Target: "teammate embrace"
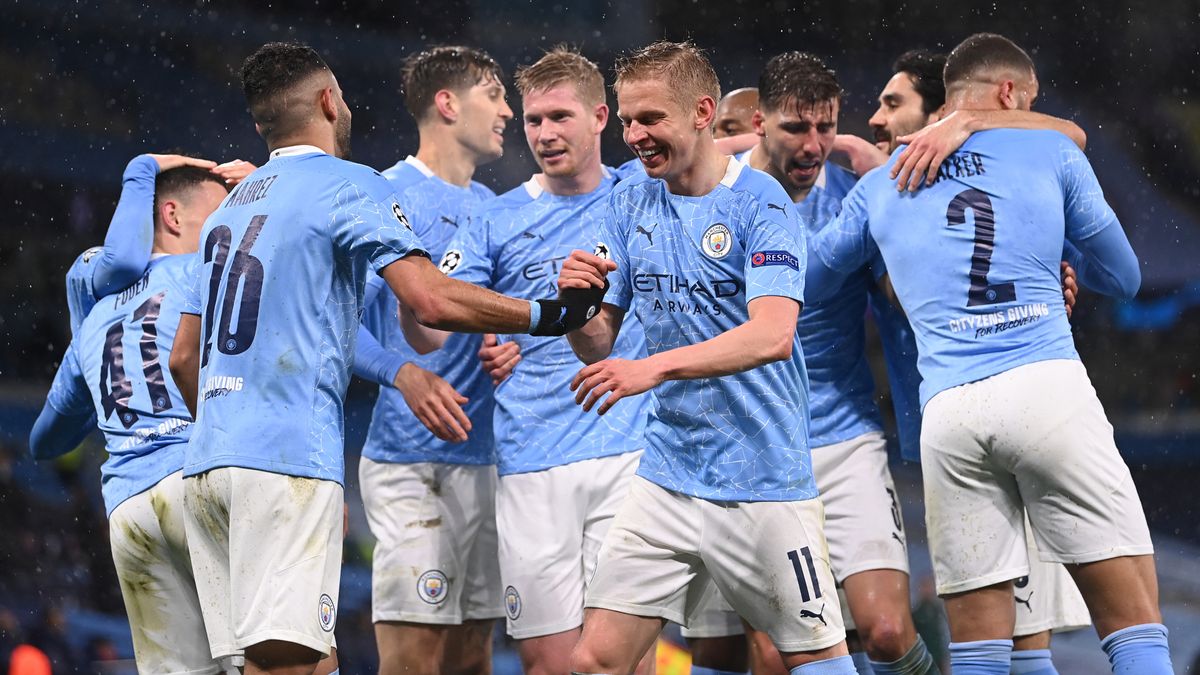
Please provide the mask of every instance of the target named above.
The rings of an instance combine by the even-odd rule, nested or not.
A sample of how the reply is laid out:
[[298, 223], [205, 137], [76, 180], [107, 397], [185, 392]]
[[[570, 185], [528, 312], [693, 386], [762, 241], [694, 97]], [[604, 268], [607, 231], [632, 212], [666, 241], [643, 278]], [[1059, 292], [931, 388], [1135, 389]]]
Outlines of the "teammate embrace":
[[[359, 472], [375, 549], [372, 603], [383, 673], [488, 673], [492, 621], [503, 614], [528, 673], [630, 673], [651, 668], [647, 655], [666, 621], [682, 623], [697, 652], [696, 673], [754, 672], [798, 675], [938, 672], [909, 617], [907, 545], [864, 348], [864, 316], [869, 307], [883, 336], [905, 456], [922, 460], [934, 572], [950, 616], [954, 673], [1051, 673], [1048, 631], [1086, 624], [1065, 567], [1082, 591], [1115, 673], [1170, 673], [1148, 532], [1135, 490], [1073, 346], [1067, 321], [1077, 282], [1101, 293], [1131, 296], [1139, 285], [1137, 262], [1080, 149], [1085, 137], [1073, 124], [1030, 112], [1038, 84], [1029, 56], [1000, 35], [968, 37], [944, 62], [927, 53], [903, 56], [871, 122], [879, 146], [836, 134], [842, 88], [818, 57], [792, 52], [771, 59], [757, 85], [724, 101], [710, 60], [691, 43], [658, 42], [619, 59], [614, 87], [625, 141], [637, 158], [616, 170], [603, 165], [598, 147], [609, 116], [600, 69], [577, 52], [558, 47], [517, 73], [525, 135], [540, 172], [500, 197], [472, 180], [475, 168], [502, 156], [502, 131], [512, 116], [500, 67], [478, 49], [440, 46], [405, 62], [405, 102], [421, 133], [417, 151], [382, 174], [349, 161], [351, 113], [330, 68], [308, 46], [268, 43], [245, 61], [242, 88], [271, 158], [264, 166], [198, 164], [159, 174], [152, 252], [176, 255], [152, 261], [111, 244], [80, 257], [76, 333], [30, 444], [41, 457], [68, 450], [95, 413], [113, 455], [104, 470], [114, 549], [143, 671], [201, 673], [242, 664], [246, 673], [329, 673], [337, 611], [342, 539], [343, 399], [351, 371], [382, 386]], [[1013, 580], [1040, 591], [1037, 620], [1015, 614]], [[153, 169], [148, 160], [130, 165], [143, 184]], [[828, 160], [839, 149], [850, 157], [853, 173]], [[168, 604], [178, 616], [164, 623], [150, 615]], [[158, 580], [149, 605], [139, 575]], [[134, 272], [111, 275], [114, 255]], [[240, 182], [227, 199], [221, 181]]]

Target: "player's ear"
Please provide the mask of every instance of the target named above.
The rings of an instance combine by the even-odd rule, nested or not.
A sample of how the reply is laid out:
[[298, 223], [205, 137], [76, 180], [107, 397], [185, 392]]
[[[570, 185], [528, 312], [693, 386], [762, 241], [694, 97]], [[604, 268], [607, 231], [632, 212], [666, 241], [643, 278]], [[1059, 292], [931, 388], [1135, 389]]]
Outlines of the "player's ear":
[[446, 121], [452, 123], [457, 121], [459, 114], [459, 103], [457, 95], [453, 92], [447, 89], [443, 89], [436, 92], [434, 98], [434, 106], [439, 116]]
[[322, 113], [327, 121], [335, 121], [339, 115], [339, 109], [337, 104], [336, 95], [332, 86], [327, 86], [321, 90], [319, 98], [319, 105]]
[[180, 221], [180, 210], [181, 206], [180, 202], [174, 199], [163, 199], [158, 207], [158, 221], [169, 234], [176, 237], [180, 236], [182, 232], [182, 227]]
[[1006, 79], [999, 85], [998, 92], [999, 101], [1003, 109], [1008, 110], [1012, 110], [1018, 108], [1017, 91], [1016, 92], [1017, 85], [1012, 79]]
[[766, 133], [765, 126], [765, 117], [761, 111], [762, 110], [757, 110], [752, 114], [751, 122], [754, 133], [761, 137], [765, 137]]
[[594, 119], [596, 124], [595, 129], [597, 133], [603, 130], [607, 125], [609, 114], [609, 109], [606, 103], [600, 103], [594, 109]]
[[706, 95], [699, 98], [696, 103], [695, 110], [696, 113], [695, 126], [696, 130], [711, 129], [715, 118], [716, 102], [711, 96]]
[[938, 122], [945, 116], [945, 104], [944, 104], [928, 115], [925, 126]]

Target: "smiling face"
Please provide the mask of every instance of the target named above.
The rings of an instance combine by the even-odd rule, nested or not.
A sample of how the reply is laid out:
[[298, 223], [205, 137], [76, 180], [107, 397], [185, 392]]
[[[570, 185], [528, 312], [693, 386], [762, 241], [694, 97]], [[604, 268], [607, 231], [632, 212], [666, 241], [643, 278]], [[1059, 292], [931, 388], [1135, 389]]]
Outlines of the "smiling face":
[[755, 116], [755, 128], [762, 138], [762, 144], [768, 158], [768, 172], [781, 182], [794, 199], [802, 196], [813, 187], [832, 149], [837, 132], [839, 102], [836, 98], [821, 102], [796, 105], [794, 101], [788, 101], [777, 110], [761, 111]]
[[936, 120], [936, 112], [927, 115], [924, 110], [924, 100], [914, 87], [913, 76], [906, 72], [898, 72], [888, 81], [879, 97], [879, 107], [868, 123], [873, 131], [876, 146], [890, 154], [895, 150], [898, 144], [896, 138], [914, 133]]
[[670, 183], [689, 169], [696, 155], [701, 133], [709, 133], [707, 128], [711, 121], [716, 102], [709, 96], [701, 97], [693, 106], [685, 107], [678, 99], [678, 92], [673, 91], [669, 84], [659, 79], [647, 78], [623, 82], [617, 87], [618, 115], [622, 123], [624, 141], [639, 158], [649, 176], [666, 180]]
[[513, 118], [513, 112], [505, 100], [506, 91], [503, 85], [492, 76], [485, 80], [477, 83], [466, 90], [458, 93], [459, 114], [457, 134], [460, 142], [477, 156], [479, 164], [500, 158], [503, 154], [503, 132], [507, 122]]
[[525, 135], [530, 149], [543, 173], [551, 177], [575, 176], [583, 169], [599, 162], [599, 136], [607, 120], [608, 110], [605, 104], [590, 106], [584, 104], [575, 86], [563, 83], [543, 90], [529, 92], [522, 98]]

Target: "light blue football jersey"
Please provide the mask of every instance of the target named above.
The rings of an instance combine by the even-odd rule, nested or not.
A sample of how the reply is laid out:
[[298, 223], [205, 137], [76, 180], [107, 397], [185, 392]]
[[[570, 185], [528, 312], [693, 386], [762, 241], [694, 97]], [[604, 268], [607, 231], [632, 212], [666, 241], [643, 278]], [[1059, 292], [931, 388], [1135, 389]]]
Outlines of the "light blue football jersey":
[[343, 478], [343, 401], [350, 374], [366, 276], [410, 254], [424, 254], [387, 180], [374, 170], [304, 147], [273, 152], [272, 159], [241, 182], [206, 222], [201, 234], [202, 265], [193, 304], [184, 311], [202, 314], [201, 376], [196, 429], [188, 447], [185, 475], [195, 475], [214, 468], [232, 466], [340, 482]]
[[[376, 462], [404, 463], [429, 462], [463, 464], [489, 464], [495, 462], [495, 445], [492, 431], [493, 387], [477, 356], [483, 341], [480, 334], [451, 333], [442, 349], [420, 356], [408, 345], [397, 318], [398, 302], [381, 278], [375, 276], [368, 283], [378, 287], [367, 291], [373, 302], [364, 308], [363, 323], [382, 346], [404, 362], [411, 362], [442, 377], [469, 401], [463, 407], [473, 426], [465, 443], [449, 443], [436, 438], [415, 416], [398, 390], [389, 386], [381, 386], [362, 455]], [[474, 182], [468, 187], [457, 186], [440, 179], [416, 158], [410, 157], [383, 172], [395, 190], [400, 205], [425, 249], [436, 261], [441, 260], [447, 244], [465, 223], [469, 210], [484, 199], [495, 196], [487, 187]]]
[[899, 153], [862, 179], [846, 199], [839, 217], [814, 238], [814, 256], [830, 268], [843, 272], [866, 263], [879, 250], [918, 341], [922, 407], [937, 392], [1037, 361], [1078, 358], [1063, 304], [1059, 270], [1064, 240], [1083, 240], [1120, 223], [1105, 201], [1087, 159], [1067, 137], [1051, 131], [994, 130], [975, 134], [941, 166], [935, 184], [914, 194], [897, 192], [887, 173]]
[[65, 280], [70, 326], [72, 334], [77, 333], [81, 324], [98, 300], [93, 290], [92, 283], [99, 255], [103, 252], [103, 247], [96, 246], [85, 250], [77, 257], [68, 270]]
[[[645, 395], [625, 399], [603, 416], [581, 410], [568, 386], [582, 366], [566, 339], [523, 335], [500, 336], [520, 344], [522, 359], [509, 377], [496, 388], [495, 429], [500, 475], [539, 471], [587, 459], [614, 455], [641, 449], [651, 396]], [[512, 297], [528, 299], [551, 298], [558, 294], [556, 283], [562, 262], [574, 250], [593, 246], [610, 193], [618, 181], [608, 169], [598, 189], [584, 195], [562, 196], [545, 192], [535, 179], [483, 204], [450, 245], [441, 267], [453, 278], [486, 287]], [[644, 335], [635, 317], [627, 317], [611, 353], [614, 358], [636, 359], [645, 357]]]
[[[604, 302], [625, 310], [632, 310], [644, 328], [648, 354], [702, 342], [747, 322], [749, 301], [762, 296], [781, 296], [803, 301], [806, 234], [786, 192], [771, 178], [730, 158], [726, 176], [708, 195], [693, 197], [669, 194], [664, 181], [647, 177], [626, 179], [614, 189], [604, 216], [596, 252], [609, 255], [619, 268], [608, 276], [611, 286]], [[663, 383], [653, 391], [654, 408], [647, 428], [647, 447], [637, 474], [665, 488], [705, 499], [739, 501], [774, 501], [808, 499], [816, 496], [808, 447], [808, 382], [801, 345], [795, 338], [791, 358], [729, 376]]]
[[47, 398], [49, 405], [63, 415], [81, 414], [94, 409], [100, 429], [105, 435], [108, 457], [101, 468], [103, 497], [109, 515], [121, 502], [154, 486], [163, 478], [183, 467], [185, 445], [191, 432], [192, 419], [167, 367], [181, 312], [193, 281], [188, 275], [196, 270], [194, 255], [174, 255], [153, 259], [143, 277], [125, 290], [101, 299], [76, 330]]

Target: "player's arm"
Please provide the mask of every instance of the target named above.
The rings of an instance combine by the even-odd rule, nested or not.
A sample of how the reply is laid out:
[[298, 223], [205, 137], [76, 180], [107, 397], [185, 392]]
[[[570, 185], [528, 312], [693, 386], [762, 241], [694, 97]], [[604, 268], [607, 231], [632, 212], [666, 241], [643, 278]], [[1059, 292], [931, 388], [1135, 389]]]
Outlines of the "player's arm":
[[603, 396], [609, 394], [597, 411], [602, 415], [620, 399], [645, 392], [667, 380], [689, 380], [724, 376], [746, 371], [771, 362], [787, 359], [791, 356], [800, 304], [792, 298], [777, 296], [761, 296], [748, 303], [749, 320], [743, 324], [703, 342], [666, 351], [638, 360], [610, 359], [591, 364], [580, 371], [571, 383], [577, 401], [588, 412]]
[[104, 247], [93, 267], [92, 290], [97, 298], [119, 291], [134, 282], [144, 271], [151, 257], [154, 238], [154, 202], [155, 178], [159, 172], [182, 166], [196, 166], [210, 169], [216, 166], [214, 162], [177, 155], [144, 154], [134, 158], [127, 166], [123, 176], [122, 193], [105, 237]]
[[[615, 305], [604, 303], [594, 319], [582, 327], [567, 334], [567, 339], [578, 358], [587, 365], [608, 358], [623, 322], [624, 311]], [[557, 283], [561, 297], [570, 294], [590, 294], [600, 299], [604, 297], [608, 284], [607, 275], [616, 269], [616, 263], [594, 254], [575, 249], [563, 263]]]
[[95, 425], [94, 410], [91, 404], [86, 382], [74, 353], [74, 343], [69, 348], [57, 372], [46, 401], [30, 433], [29, 446], [35, 459], [49, 459], [69, 452], [77, 446]]
[[729, 155], [735, 155], [752, 149], [759, 144], [761, 140], [758, 134], [751, 132], [714, 140], [714, 145], [722, 154]]
[[923, 177], [925, 185], [932, 185], [942, 162], [957, 150], [973, 133], [996, 128], [1053, 130], [1064, 134], [1082, 150], [1086, 148], [1086, 134], [1078, 125], [1070, 121], [1031, 111], [1017, 110], [959, 110], [917, 132], [897, 139], [899, 143], [907, 144], [891, 171], [891, 177], [897, 180], [897, 186], [914, 191], [921, 187]]
[[867, 193], [871, 182], [869, 177], [858, 182], [842, 202], [842, 209], [833, 221], [817, 232], [810, 232], [807, 249], [807, 265], [805, 271], [805, 300], [811, 303], [825, 300], [837, 293], [851, 275], [870, 265], [878, 285], [895, 296], [879, 251], [869, 232]]
[[1064, 245], [1064, 258], [1075, 270], [1079, 284], [1101, 293], [1120, 298], [1132, 298], [1138, 291], [1141, 281], [1140, 264], [1116, 215], [1104, 198], [1102, 190], [1091, 166], [1082, 152], [1063, 143], [1064, 153], [1075, 155], [1059, 161], [1058, 166], [1064, 199], [1064, 217], [1066, 229], [1066, 241]]
[[180, 320], [172, 346], [169, 362], [169, 366], [173, 380], [184, 399], [185, 404], [194, 419], [197, 412], [197, 404], [200, 361], [201, 317], [197, 314], [184, 313], [180, 315]]
[[889, 155], [867, 140], [852, 134], [837, 134], [832, 147], [832, 153], [842, 153], [849, 159], [853, 173], [860, 177], [887, 162]]
[[386, 285], [381, 278], [374, 276], [365, 284], [363, 301], [364, 313], [358, 329], [353, 366], [354, 375], [382, 386], [394, 386], [399, 370], [407, 362], [403, 355], [389, 350], [381, 345], [372, 331], [372, 316], [371, 307], [380, 300], [380, 293], [385, 290]]

